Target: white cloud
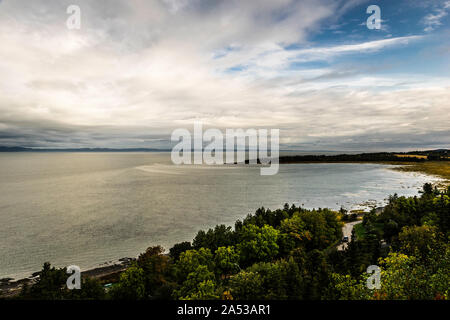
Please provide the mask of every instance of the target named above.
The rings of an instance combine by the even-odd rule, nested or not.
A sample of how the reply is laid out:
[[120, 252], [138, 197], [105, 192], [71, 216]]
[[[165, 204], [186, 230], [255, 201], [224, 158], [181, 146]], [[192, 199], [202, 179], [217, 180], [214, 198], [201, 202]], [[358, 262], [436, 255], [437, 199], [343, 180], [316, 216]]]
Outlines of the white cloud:
[[448, 15], [448, 10], [446, 10], [450, 8], [450, 1], [445, 1], [447, 2], [443, 3], [442, 8], [435, 9], [434, 13], [430, 13], [426, 15], [423, 19], [423, 23], [425, 27], [424, 31], [428, 32], [432, 31], [442, 24], [441, 20]]
[[423, 38], [422, 36], [408, 36], [406, 37], [399, 37], [358, 43], [325, 47], [313, 47], [304, 49], [288, 50], [277, 44], [272, 44], [251, 49], [253, 50], [242, 51], [238, 49], [229, 51], [217, 59], [217, 67], [224, 71], [230, 68], [238, 66], [243, 66], [247, 71], [247, 75], [251, 74], [258, 77], [270, 77], [279, 76], [280, 72], [285, 71], [293, 63], [302, 63], [316, 61], [326, 61], [345, 54], [358, 53], [358, 54], [378, 51], [390, 47], [401, 45], [407, 45], [413, 41], [417, 41]]
[[[382, 131], [410, 136], [415, 132], [444, 131], [450, 100], [450, 84], [443, 79], [427, 79], [419, 77], [412, 83], [409, 76], [387, 77], [361, 75], [361, 71], [338, 70], [333, 66], [303, 70], [290, 70], [287, 66], [293, 62], [331, 60], [340, 55], [375, 51], [420, 40], [417, 36], [401, 37], [326, 47], [306, 47], [308, 34], [318, 28], [323, 20], [334, 16], [340, 3], [332, 1], [195, 1], [146, 1], [142, 0], [78, 1], [82, 11], [82, 29], [76, 32], [65, 29], [65, 8], [71, 1], [16, 0], [2, 3], [0, 14], [0, 74], [0, 142], [63, 146], [142, 146], [169, 134], [174, 127], [191, 126], [194, 119], [216, 127], [281, 127], [283, 141], [309, 144], [320, 139], [339, 143], [340, 137], [363, 136]], [[286, 50], [285, 46], [294, 43], [303, 45], [302, 49]], [[241, 72], [227, 72], [228, 68], [240, 66], [247, 68]], [[426, 113], [430, 118], [418, 121], [418, 116]], [[24, 3], [29, 10], [23, 11]]]

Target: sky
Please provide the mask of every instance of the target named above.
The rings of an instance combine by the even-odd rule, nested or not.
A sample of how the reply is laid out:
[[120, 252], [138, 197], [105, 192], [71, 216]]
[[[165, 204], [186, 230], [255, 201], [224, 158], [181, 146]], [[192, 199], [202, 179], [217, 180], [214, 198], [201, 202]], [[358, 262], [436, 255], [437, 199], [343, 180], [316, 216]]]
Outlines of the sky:
[[[192, 129], [194, 122], [202, 122], [205, 128], [255, 128], [280, 129], [281, 149], [357, 151], [404, 151], [450, 147], [450, 0], [423, 1], [409, 0], [350, 0], [346, 1], [314, 0], [260, 0], [256, 1], [230, 0], [0, 0], [0, 146], [18, 146], [44, 148], [106, 147], [113, 148], [169, 148], [171, 131], [178, 128]], [[366, 20], [372, 15], [365, 10], [371, 5], [379, 5], [381, 18], [381, 29], [368, 29]], [[69, 29], [67, 7], [78, 5], [81, 13], [80, 29]]]

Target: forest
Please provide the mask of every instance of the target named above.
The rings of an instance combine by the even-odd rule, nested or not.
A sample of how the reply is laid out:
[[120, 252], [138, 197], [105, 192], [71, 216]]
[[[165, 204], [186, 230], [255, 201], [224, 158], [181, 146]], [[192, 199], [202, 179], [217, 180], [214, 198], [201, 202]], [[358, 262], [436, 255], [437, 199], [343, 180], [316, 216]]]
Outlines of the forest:
[[421, 163], [429, 161], [450, 161], [449, 150], [445, 149], [440, 149], [438, 150], [403, 152], [380, 152], [372, 153], [350, 154], [326, 155], [296, 155], [290, 156], [286, 155], [279, 158], [279, 164], [296, 163], [327, 162], [388, 162], [397, 163], [404, 162]]
[[[66, 286], [67, 275], [65, 268], [55, 268], [48, 263], [44, 264], [38, 281], [31, 286], [25, 286], [20, 294], [13, 299], [42, 299], [57, 300], [64, 299], [171, 300], [252, 300], [391, 300], [396, 299], [445, 300], [450, 298], [450, 188], [439, 190], [426, 183], [419, 195], [412, 197], [389, 196], [388, 203], [380, 214], [373, 210], [363, 216], [361, 223], [354, 228], [351, 240], [345, 250], [337, 250], [337, 245], [341, 243], [343, 223], [347, 220], [345, 210], [335, 211], [320, 208], [312, 210], [286, 205], [281, 209], [273, 211], [262, 208], [235, 223], [234, 227], [219, 225], [211, 229], [199, 231], [192, 241], [175, 244], [167, 253], [161, 246], [150, 247], [137, 258], [119, 277], [113, 284], [106, 287], [101, 281], [87, 277], [83, 278], [80, 290], [68, 290]], [[369, 265], [377, 265], [381, 270], [381, 288], [371, 290], [365, 285], [369, 274], [365, 271]]]

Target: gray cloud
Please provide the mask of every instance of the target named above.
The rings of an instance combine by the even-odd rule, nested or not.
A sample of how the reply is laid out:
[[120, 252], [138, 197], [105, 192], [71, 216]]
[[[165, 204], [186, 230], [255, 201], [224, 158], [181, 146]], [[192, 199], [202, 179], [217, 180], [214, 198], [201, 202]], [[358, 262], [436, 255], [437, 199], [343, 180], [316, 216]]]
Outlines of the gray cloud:
[[[203, 121], [205, 125], [219, 128], [238, 127], [259, 127], [280, 128], [282, 145], [302, 148], [355, 149], [407, 147], [445, 144], [450, 139], [448, 134], [450, 90], [450, 79], [423, 76], [413, 79], [403, 75], [383, 76], [367, 67], [334, 65], [315, 69], [292, 70], [288, 67], [294, 62], [329, 61], [343, 55], [384, 50], [391, 47], [405, 46], [422, 38], [412, 36], [334, 46], [292, 50], [284, 49], [289, 44], [308, 44], [308, 33], [319, 30], [324, 20], [335, 23], [339, 15], [361, 2], [321, 1], [307, 0], [303, 1], [283, 0], [236, 1], [164, 0], [159, 1], [119, 0], [77, 1], [82, 13], [82, 30], [68, 30], [65, 26], [67, 16], [65, 8], [74, 1], [34, 0], [2, 1], [0, 9], [0, 72], [0, 145], [16, 145], [46, 147], [168, 147], [171, 130], [181, 127], [192, 128], [193, 121]], [[241, 72], [230, 72], [230, 67], [244, 66]]]

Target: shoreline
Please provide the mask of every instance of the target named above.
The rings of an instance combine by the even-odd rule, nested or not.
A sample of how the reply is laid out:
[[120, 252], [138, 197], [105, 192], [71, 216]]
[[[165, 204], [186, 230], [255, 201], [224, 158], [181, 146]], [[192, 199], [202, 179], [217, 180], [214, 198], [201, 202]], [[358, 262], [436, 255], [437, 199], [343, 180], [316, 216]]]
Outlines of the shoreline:
[[[101, 266], [81, 271], [81, 277], [86, 278], [97, 279], [103, 283], [107, 283], [117, 281], [121, 273], [127, 269], [132, 262], [136, 261], [136, 258], [132, 258], [124, 257], [111, 264], [105, 266]], [[9, 298], [19, 295], [24, 285], [30, 286], [38, 281], [40, 271], [32, 273], [33, 274], [28, 277], [16, 280], [12, 278], [6, 278], [0, 279], [0, 299], [5, 298]]]
[[[431, 161], [418, 163], [404, 162], [365, 161], [329, 161], [325, 162], [321, 161], [313, 161], [307, 162], [283, 163], [284, 164], [295, 164], [340, 163], [348, 163], [392, 165], [396, 166], [388, 169], [398, 171], [413, 173], [417, 173], [440, 178], [442, 181], [436, 184], [446, 186], [450, 185], [450, 178], [449, 176], [437, 174], [429, 170], [425, 170], [427, 165], [438, 165], [450, 170], [450, 162], [444, 161], [446, 162]], [[103, 283], [113, 282], [118, 279], [120, 273], [127, 269], [132, 262], [136, 260], [136, 258], [121, 258], [111, 264], [104, 262], [95, 267], [85, 270], [81, 272], [82, 277], [87, 277], [100, 280]], [[0, 298], [11, 297], [18, 295], [25, 284], [30, 285], [36, 282], [40, 271], [34, 272], [29, 276], [21, 279], [6, 278], [0, 279]], [[370, 203], [360, 203], [358, 206], [370, 207]], [[381, 208], [375, 208], [378, 210]]]
[[328, 161], [302, 161], [284, 162], [279, 165], [305, 164], [325, 164], [329, 163], [342, 164], [370, 164], [391, 165], [396, 167], [388, 169], [397, 171], [413, 173], [419, 173], [433, 177], [438, 178], [442, 180], [438, 186], [441, 187], [445, 187], [450, 186], [450, 161], [425, 161], [419, 162], [387, 161], [335, 161], [332, 160]]
[[[97, 279], [103, 284], [113, 283], [118, 281], [121, 273], [126, 270], [131, 264], [137, 260], [136, 258], [130, 258], [126, 257], [118, 260], [114, 263], [109, 265], [92, 268], [81, 272], [81, 277], [86, 278]], [[32, 273], [33, 274], [28, 277], [16, 280], [11, 278], [6, 278], [0, 279], [0, 299], [13, 298], [18, 295], [19, 295], [24, 285], [28, 285], [29, 286], [35, 284], [38, 280], [40, 271]], [[384, 208], [384, 206], [374, 208], [378, 215]], [[361, 217], [365, 214], [361, 212], [358, 213], [349, 211], [348, 214], [355, 213], [360, 217]], [[362, 222], [360, 221], [346, 222], [344, 226], [350, 224], [354, 224]]]

